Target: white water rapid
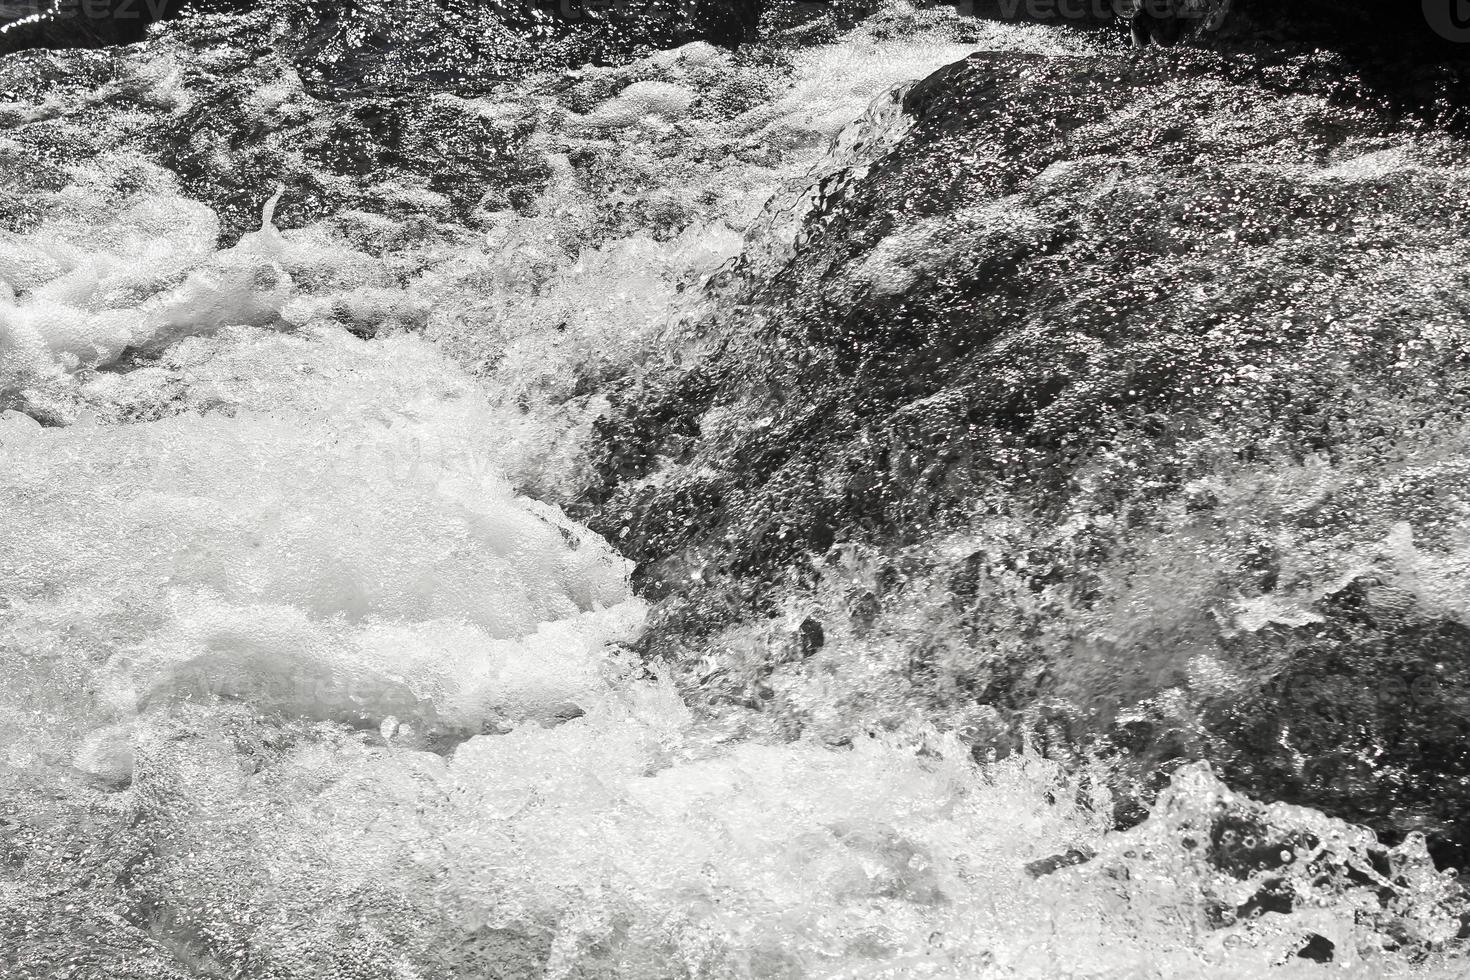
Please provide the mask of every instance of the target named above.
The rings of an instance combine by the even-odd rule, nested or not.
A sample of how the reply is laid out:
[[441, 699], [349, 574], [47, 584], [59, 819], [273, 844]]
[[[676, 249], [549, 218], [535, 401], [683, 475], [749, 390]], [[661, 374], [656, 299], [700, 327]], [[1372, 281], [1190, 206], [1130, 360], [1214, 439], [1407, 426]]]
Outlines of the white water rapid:
[[[1388, 872], [1367, 860], [1368, 833], [1311, 811], [1238, 799], [1201, 766], [1183, 769], [1142, 827], [1111, 833], [1100, 789], [1032, 753], [978, 766], [958, 737], [913, 721], [838, 744], [755, 735], [739, 716], [692, 712], [669, 679], [629, 653], [646, 616], [618, 550], [543, 501], [576, 484], [585, 436], [602, 403], [575, 384], [699, 354], [701, 339], [680, 336], [708, 276], [741, 252], [779, 253], [814, 182], [897, 136], [891, 89], [967, 54], [938, 16], [897, 37], [861, 29], [770, 69], [700, 44], [576, 76], [577, 109], [531, 83], [506, 96], [442, 97], [448, 109], [535, 130], [552, 177], [541, 200], [473, 229], [349, 210], [309, 227], [278, 232], [262, 185], [263, 227], [221, 249], [219, 217], [128, 145], [130, 117], [119, 111], [117, 147], [49, 182], [7, 186], [27, 230], [0, 234], [0, 386], [29, 409], [0, 416], [0, 822], [12, 871], [0, 874], [5, 977], [659, 978], [1459, 976], [1456, 964], [1397, 951], [1451, 938], [1460, 926], [1417, 838], [1393, 851]], [[578, 240], [614, 206], [557, 178], [571, 154], [601, 149], [660, 178], [638, 207], [699, 214], [676, 236], [639, 231], [583, 248]], [[162, 42], [115, 58], [116, 81], [141, 105], [183, 111], [188, 52]], [[1296, 849], [1235, 876], [1205, 860], [1212, 820], [1243, 812]], [[101, 92], [13, 94], [2, 111], [82, 130]], [[696, 99], [737, 95], [775, 71], [774, 94], [713, 122], [698, 116]], [[1011, 50], [1065, 51], [1069, 39], [1040, 29], [994, 28], [987, 44]], [[268, 120], [309, 103], [288, 72], [247, 108]], [[1299, 895], [1295, 910], [1217, 921], [1266, 886]], [[433, 191], [393, 185], [380, 198], [434, 213]], [[1385, 872], [1413, 882], [1411, 897], [1384, 907], [1376, 887]], [[1096, 857], [1037, 877], [1026, 865], [1071, 851]], [[1311, 935], [1334, 944], [1331, 965], [1295, 955]], [[854, 681], [832, 665], [832, 689]]]

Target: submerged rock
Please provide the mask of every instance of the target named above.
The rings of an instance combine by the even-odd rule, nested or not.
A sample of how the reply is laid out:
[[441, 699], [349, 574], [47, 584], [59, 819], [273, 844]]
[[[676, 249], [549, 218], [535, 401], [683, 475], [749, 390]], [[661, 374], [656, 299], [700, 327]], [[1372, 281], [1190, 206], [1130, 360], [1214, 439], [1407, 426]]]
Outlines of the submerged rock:
[[1063, 853], [1051, 856], [1028, 863], [1025, 867], [1026, 874], [1034, 878], [1039, 878], [1056, 872], [1064, 868], [1086, 863], [1095, 857], [1095, 852], [1087, 848], [1073, 848]]

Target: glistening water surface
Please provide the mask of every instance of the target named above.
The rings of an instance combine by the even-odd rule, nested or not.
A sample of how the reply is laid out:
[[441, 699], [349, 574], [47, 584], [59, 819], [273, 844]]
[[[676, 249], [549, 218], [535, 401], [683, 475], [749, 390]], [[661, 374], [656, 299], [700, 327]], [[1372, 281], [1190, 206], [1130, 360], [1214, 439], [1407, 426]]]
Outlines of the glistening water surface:
[[[736, 55], [698, 42], [611, 68], [549, 69], [488, 86], [423, 86], [372, 116], [396, 118], [391, 153], [350, 160], [365, 104], [326, 101], [285, 58], [251, 54], [270, 13], [180, 20], [130, 49], [17, 55], [0, 63], [0, 399], [0, 972], [17, 978], [986, 977], [1464, 976], [1454, 943], [1467, 909], [1453, 873], [1435, 870], [1419, 833], [1390, 848], [1366, 830], [1304, 807], [1251, 802], [1198, 763], [1178, 767], [1141, 825], [1116, 831], [1102, 762], [1048, 759], [1032, 748], [977, 764], [962, 719], [896, 680], [892, 631], [840, 633], [767, 677], [792, 713], [698, 693], [751, 666], [721, 647], [703, 667], [643, 661], [634, 651], [649, 617], [618, 547], [578, 523], [594, 425], [628, 381], [699, 361], [720, 343], [696, 326], [731, 295], [724, 279], [778, 269], [829, 181], [874, 167], [909, 128], [895, 92], [975, 50], [1065, 58], [1085, 39], [1048, 29], [995, 26], [898, 4], [833, 39]], [[879, 290], [900, 293], [958, 243], [1027, 222], [1006, 208], [979, 209], [954, 228], [935, 222], [894, 234], [863, 267]], [[1311, 614], [1244, 599], [1246, 630]], [[732, 631], [749, 656], [779, 657], [758, 625]], [[927, 614], [920, 593], [891, 619]], [[866, 575], [854, 551], [840, 574]]]

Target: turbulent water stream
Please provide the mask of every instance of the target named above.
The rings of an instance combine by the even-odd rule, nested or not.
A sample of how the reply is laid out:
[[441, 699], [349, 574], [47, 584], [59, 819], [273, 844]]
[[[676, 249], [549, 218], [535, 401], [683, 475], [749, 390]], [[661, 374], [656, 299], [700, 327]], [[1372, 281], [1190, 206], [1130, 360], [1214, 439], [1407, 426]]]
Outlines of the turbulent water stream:
[[[710, 285], [731, 268], [776, 268], [829, 175], [871, 165], [907, 131], [894, 91], [977, 50], [1056, 56], [1084, 52], [1084, 38], [1040, 27], [1003, 27], [900, 6], [831, 38], [751, 57], [696, 43], [624, 64], [417, 90], [411, 108], [330, 102], [288, 59], [249, 56], [267, 15], [184, 19], [131, 48], [11, 55], [0, 70], [0, 672], [0, 975], [19, 978], [982, 977], [1464, 976], [1454, 943], [1465, 909], [1454, 874], [1434, 870], [1419, 834], [1390, 849], [1366, 830], [1303, 807], [1252, 803], [1198, 764], [1180, 767], [1141, 825], [1114, 831], [1106, 778], [1029, 750], [977, 764], [961, 730], [909, 704], [876, 725], [855, 706], [882, 699], [883, 675], [835, 659], [800, 682], [810, 724], [793, 730], [735, 699], [690, 704], [688, 679], [633, 652], [648, 616], [618, 546], [577, 523], [593, 425], [626, 380], [699, 359], [718, 341], [690, 327], [728, 295]], [[350, 125], [407, 112], [375, 161], [353, 162]], [[922, 234], [869, 271], [902, 279], [927, 260]]]

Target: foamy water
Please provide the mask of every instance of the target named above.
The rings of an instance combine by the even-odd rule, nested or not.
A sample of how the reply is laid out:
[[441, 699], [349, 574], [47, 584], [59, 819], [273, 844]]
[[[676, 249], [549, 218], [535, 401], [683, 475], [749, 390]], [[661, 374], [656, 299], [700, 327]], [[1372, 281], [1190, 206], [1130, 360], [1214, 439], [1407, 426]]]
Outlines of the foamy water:
[[[264, 186], [262, 228], [221, 249], [218, 218], [153, 165], [118, 151], [130, 188], [79, 167], [64, 190], [37, 192], [30, 230], [0, 237], [0, 392], [24, 409], [0, 416], [0, 781], [24, 858], [0, 878], [13, 944], [0, 958], [12, 975], [124, 975], [287, 977], [1142, 977], [1463, 975], [1440, 951], [1460, 927], [1452, 879], [1433, 870], [1418, 838], [1385, 852], [1363, 831], [1305, 809], [1260, 806], [1233, 794], [1199, 766], [1181, 770], [1145, 825], [1113, 834], [1099, 782], [1028, 753], [979, 767], [957, 737], [912, 721], [840, 744], [739, 737], [741, 718], [697, 715], [626, 650], [645, 622], [618, 551], [544, 500], [574, 485], [599, 397], [577, 387], [585, 378], [616, 378], [701, 351], [680, 329], [704, 302], [701, 283], [737, 254], [780, 255], [816, 179], [894, 139], [891, 89], [971, 51], [936, 29], [889, 40], [864, 34], [802, 54], [775, 98], [710, 120], [696, 109], [710, 71], [740, 76], [727, 55], [701, 45], [581, 76], [581, 112], [534, 93], [515, 101], [459, 99], [463, 111], [521, 120], [534, 116], [553, 176], [572, 152], [595, 150], [668, 179], [655, 205], [700, 211], [676, 236], [640, 228], [582, 245], [609, 205], [554, 177], [541, 201], [482, 230], [440, 228], [387, 250], [368, 247], [382, 220], [354, 214], [288, 233], [274, 228]], [[1059, 52], [1065, 42], [1048, 32], [996, 29], [991, 45]], [[885, 282], [926, 261], [922, 241], [868, 271]], [[1026, 865], [1071, 852], [1091, 859], [1043, 875]], [[1315, 937], [1336, 951], [1328, 965], [1296, 955]]]

